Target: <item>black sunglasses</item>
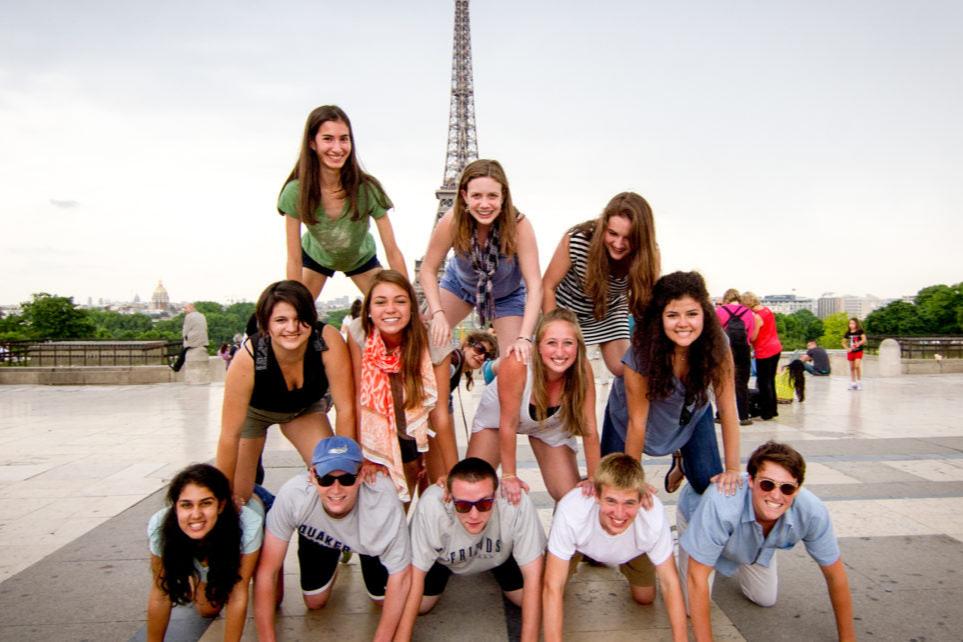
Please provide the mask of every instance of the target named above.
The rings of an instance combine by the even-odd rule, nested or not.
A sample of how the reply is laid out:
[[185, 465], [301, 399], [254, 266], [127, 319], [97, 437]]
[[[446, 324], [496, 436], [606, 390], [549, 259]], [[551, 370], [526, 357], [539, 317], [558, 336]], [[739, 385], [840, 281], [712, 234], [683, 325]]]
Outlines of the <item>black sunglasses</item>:
[[686, 426], [691, 421], [694, 403], [694, 400], [687, 390], [686, 391], [682, 408], [679, 419], [679, 427], [681, 428]]
[[340, 475], [327, 474], [323, 476], [319, 476], [315, 471], [315, 477], [319, 485], [326, 488], [332, 486], [337, 481], [342, 487], [349, 487], [354, 485], [357, 479], [357, 475], [347, 473]]
[[464, 514], [470, 512], [473, 507], [477, 508], [481, 512], [487, 512], [491, 510], [495, 501], [495, 497], [489, 497], [474, 501], [453, 499], [453, 502], [456, 512]]
[[492, 360], [495, 358], [494, 353], [489, 351], [482, 343], [475, 341], [469, 341], [468, 346], [473, 349], [481, 355], [485, 361]]
[[779, 483], [766, 478], [759, 478], [758, 483], [761, 490], [765, 492], [771, 492], [778, 486], [780, 491], [783, 495], [788, 497], [793, 495], [798, 489], [798, 485], [786, 482]]

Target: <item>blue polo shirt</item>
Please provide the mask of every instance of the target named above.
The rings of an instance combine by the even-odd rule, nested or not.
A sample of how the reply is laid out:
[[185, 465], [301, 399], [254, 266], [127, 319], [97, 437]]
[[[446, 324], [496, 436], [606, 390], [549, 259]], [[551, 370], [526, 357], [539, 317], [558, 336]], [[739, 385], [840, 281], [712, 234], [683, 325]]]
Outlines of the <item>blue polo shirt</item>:
[[688, 521], [688, 526], [679, 543], [693, 559], [731, 577], [742, 564], [757, 564], [768, 567], [777, 549], [791, 549], [801, 540], [810, 556], [821, 566], [827, 566], [837, 561], [841, 556], [827, 508], [816, 496], [806, 489], [799, 490], [792, 505], [776, 523], [768, 536], [764, 538], [761, 525], [756, 522], [747, 474], [743, 474], [743, 484], [733, 496], [726, 496], [713, 484], [705, 491], [697, 505], [685, 493], [697, 496], [687, 484], [679, 501], [679, 509]]

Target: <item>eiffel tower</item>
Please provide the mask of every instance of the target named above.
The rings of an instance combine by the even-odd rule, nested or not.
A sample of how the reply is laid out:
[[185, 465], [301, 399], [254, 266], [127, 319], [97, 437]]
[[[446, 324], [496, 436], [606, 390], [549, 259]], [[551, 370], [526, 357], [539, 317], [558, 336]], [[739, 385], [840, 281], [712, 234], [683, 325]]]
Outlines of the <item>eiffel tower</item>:
[[455, 0], [455, 13], [448, 136], [443, 183], [436, 193], [439, 203], [435, 223], [449, 209], [453, 206], [459, 174], [467, 164], [478, 158], [477, 140], [475, 118], [469, 11], [469, 0]]
[[[455, 11], [448, 134], [443, 183], [435, 193], [438, 200], [438, 207], [433, 225], [453, 206], [456, 195], [458, 177], [467, 164], [478, 158], [475, 118], [470, 29], [469, 0], [455, 0]], [[420, 284], [416, 278], [415, 287], [420, 301], [424, 301]], [[415, 267], [416, 276], [420, 271], [422, 259], [417, 259]]]

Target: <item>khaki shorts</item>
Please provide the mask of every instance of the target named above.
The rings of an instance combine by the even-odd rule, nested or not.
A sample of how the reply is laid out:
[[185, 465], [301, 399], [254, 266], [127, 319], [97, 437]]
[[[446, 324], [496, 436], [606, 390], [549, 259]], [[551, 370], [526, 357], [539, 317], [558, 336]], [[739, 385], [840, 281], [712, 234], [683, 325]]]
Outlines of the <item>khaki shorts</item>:
[[[625, 563], [619, 565], [619, 570], [626, 578], [631, 586], [638, 587], [655, 587], [655, 567], [651, 562], [645, 553]], [[576, 571], [579, 563], [583, 558], [583, 554], [577, 552], [570, 560], [568, 575], [568, 580]]]
[[241, 438], [248, 439], [265, 438], [268, 427], [275, 424], [285, 424], [302, 416], [314, 413], [322, 414], [326, 412], [324, 398], [299, 411], [291, 412], [279, 412], [267, 411], [249, 407], [246, 417], [241, 430]]

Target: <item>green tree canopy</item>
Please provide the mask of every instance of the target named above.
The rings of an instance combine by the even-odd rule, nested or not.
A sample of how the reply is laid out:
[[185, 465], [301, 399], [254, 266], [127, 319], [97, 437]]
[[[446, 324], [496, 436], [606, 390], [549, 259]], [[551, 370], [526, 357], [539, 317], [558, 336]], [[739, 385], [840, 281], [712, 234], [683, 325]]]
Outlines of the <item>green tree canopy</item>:
[[775, 314], [777, 329], [784, 350], [794, 350], [804, 348], [807, 341], [816, 339], [823, 334], [823, 324], [810, 310], [799, 310], [791, 314], [787, 315], [779, 313]]
[[875, 335], [906, 336], [915, 336], [927, 334], [925, 321], [921, 318], [918, 308], [913, 304], [903, 301], [895, 301], [874, 311], [867, 316], [864, 326], [867, 333]]
[[840, 348], [843, 337], [848, 328], [848, 324], [849, 318], [846, 312], [838, 312], [828, 316], [822, 320], [823, 328], [823, 335], [817, 340], [820, 346], [827, 349]]
[[963, 307], [963, 282], [952, 286], [942, 285], [935, 285], [924, 288], [918, 292], [915, 303], [926, 328], [925, 332], [931, 334], [953, 334], [961, 332], [959, 321], [959, 312]]
[[35, 340], [58, 339], [73, 339], [92, 338], [95, 333], [95, 328], [86, 311], [76, 307], [71, 297], [63, 297], [46, 293], [35, 293], [31, 301], [22, 303], [22, 320], [29, 338]]

